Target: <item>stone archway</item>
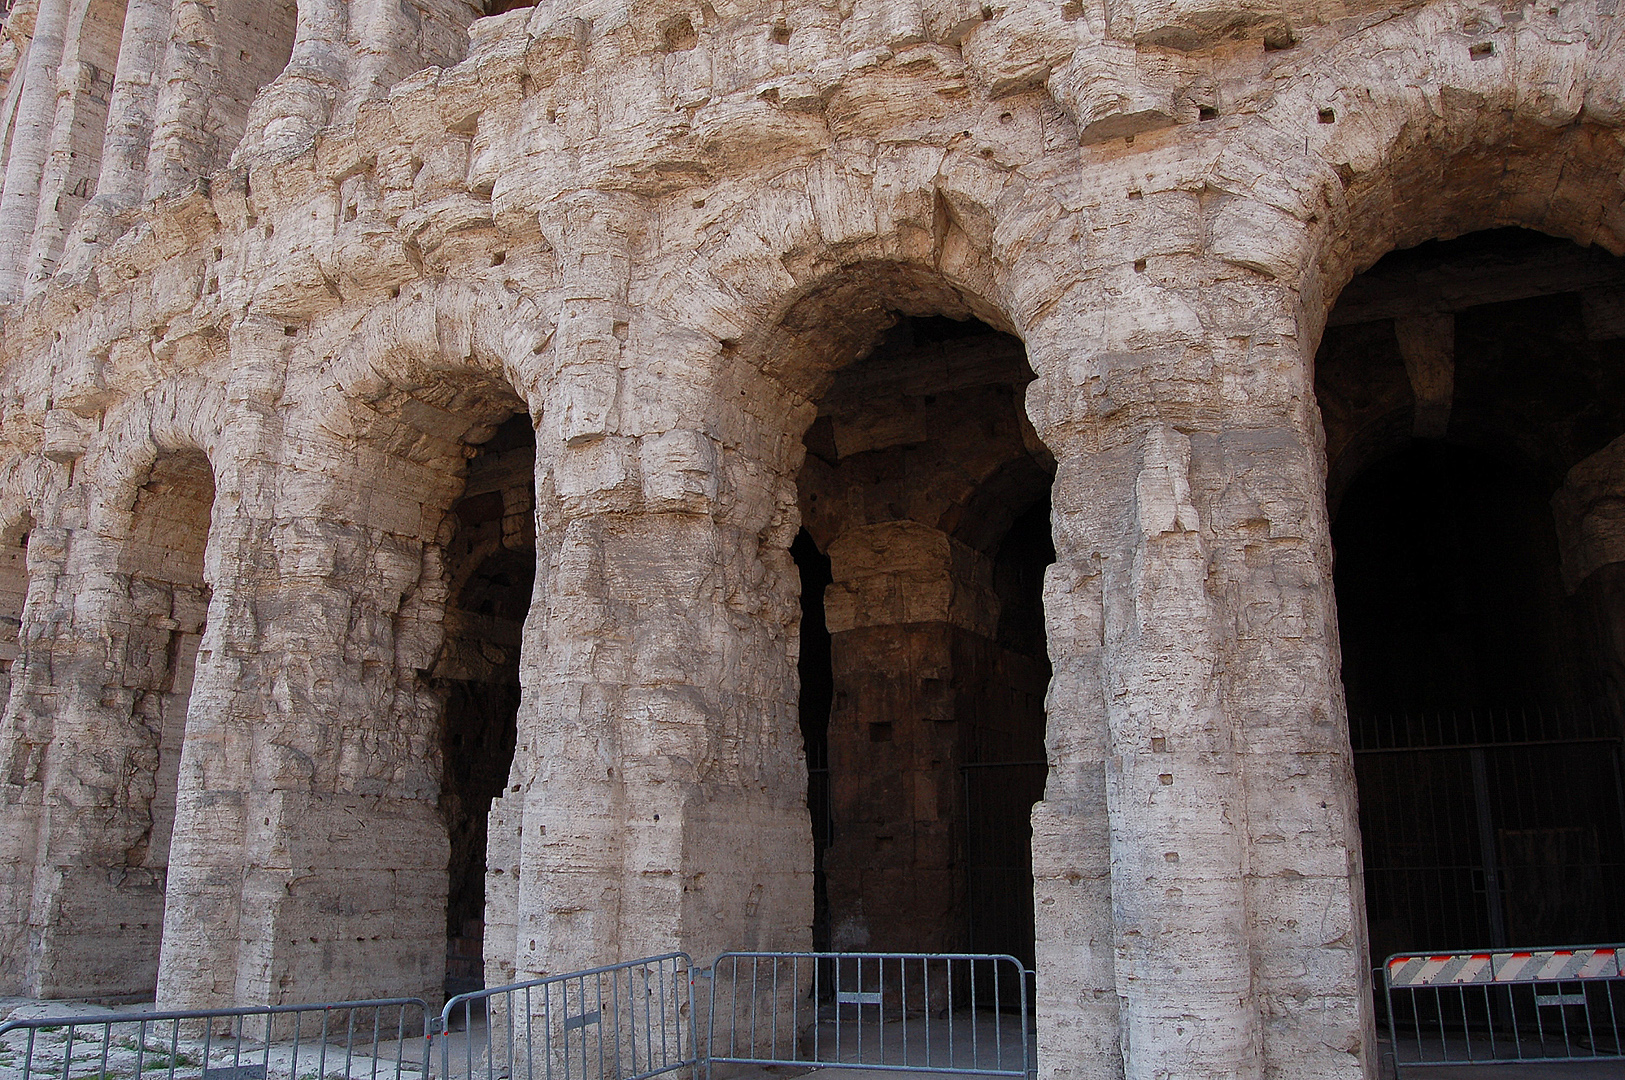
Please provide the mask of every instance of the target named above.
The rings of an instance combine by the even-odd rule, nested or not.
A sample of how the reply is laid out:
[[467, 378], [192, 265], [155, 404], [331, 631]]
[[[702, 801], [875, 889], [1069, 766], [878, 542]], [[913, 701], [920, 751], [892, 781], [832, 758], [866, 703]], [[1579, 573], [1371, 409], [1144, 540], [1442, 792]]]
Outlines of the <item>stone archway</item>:
[[1602, 882], [1618, 874], [1611, 854], [1625, 839], [1614, 767], [1623, 728], [1613, 673], [1619, 665], [1608, 623], [1617, 616], [1607, 546], [1577, 556], [1613, 478], [1605, 460], [1625, 428], [1625, 385], [1617, 375], [1625, 260], [1537, 233], [1500, 229], [1394, 252], [1351, 282], [1334, 308], [1318, 354], [1316, 393], [1325, 422], [1343, 670], [1359, 785], [1372, 953], [1604, 940], [1625, 932], [1625, 914]]

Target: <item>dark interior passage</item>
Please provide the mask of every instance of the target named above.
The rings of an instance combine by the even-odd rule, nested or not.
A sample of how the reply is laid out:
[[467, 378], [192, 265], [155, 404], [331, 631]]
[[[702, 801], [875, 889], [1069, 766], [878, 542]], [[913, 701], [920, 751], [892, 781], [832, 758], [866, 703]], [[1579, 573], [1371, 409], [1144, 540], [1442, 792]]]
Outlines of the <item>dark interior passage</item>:
[[492, 800], [502, 792], [513, 760], [521, 692], [519, 670], [522, 629], [530, 607], [535, 571], [535, 542], [532, 509], [535, 450], [534, 431], [526, 414], [509, 419], [470, 459], [464, 495], [454, 508], [455, 528], [445, 556], [450, 598], [445, 619], [445, 641], [433, 675], [446, 700], [441, 745], [444, 767], [440, 806], [449, 838], [446, 993], [460, 993], [483, 986], [483, 931], [488, 817]]
[[1584, 647], [1563, 590], [1548, 490], [1524, 463], [1446, 442], [1420, 440], [1369, 467], [1347, 492], [1333, 528], [1340, 626], [1343, 634], [1343, 676], [1352, 715], [1366, 717], [1388, 713], [1557, 708], [1570, 711], [1586, 705]]
[[1041, 599], [1043, 569], [1055, 556], [1049, 540], [1049, 486], [1053, 464], [1022, 415], [1023, 390], [1032, 377], [1020, 342], [972, 319], [898, 316], [871, 349], [835, 374], [806, 437], [808, 456], [799, 481], [805, 532], [794, 548], [803, 581], [802, 714], [818, 862], [815, 939], [835, 950], [931, 951], [989, 949], [1033, 959], [1030, 813], [1044, 780], [1044, 697], [1049, 677]]
[[824, 611], [824, 591], [832, 582], [829, 558], [819, 551], [806, 530], [800, 531], [790, 550], [800, 572], [802, 614], [798, 668], [800, 683], [799, 714], [809, 773], [808, 802], [814, 841], [814, 909], [813, 940], [816, 951], [829, 950], [829, 908], [824, 856], [834, 834], [830, 798], [828, 725], [834, 690], [830, 637]]
[[[13, 530], [0, 535], [0, 708], [4, 708], [9, 698], [13, 666], [21, 651], [21, 623], [28, 591], [27, 556], [30, 525], [26, 522]], [[21, 766], [9, 771], [24, 775]]]
[[1625, 261], [1534, 234], [1505, 230], [1395, 253], [1351, 284], [1334, 312], [1317, 360], [1317, 393], [1325, 422], [1343, 673], [1359, 791], [1371, 948], [1375, 960], [1396, 951], [1583, 943], [1625, 936], [1625, 798], [1621, 788], [1619, 684], [1621, 593], [1609, 588], [1625, 551], [1612, 552], [1587, 515], [1625, 491], [1621, 436], [1625, 431]]
[[212, 466], [202, 451], [190, 450], [159, 455], [145, 484], [137, 490], [127, 543], [121, 548], [119, 570], [128, 576], [131, 619], [127, 646], [128, 672], [136, 691], [130, 708], [141, 742], [130, 748], [130, 766], [138, 795], [129, 832], [133, 844], [113, 856], [122, 864], [123, 903], [130, 934], [106, 950], [129, 949], [129, 959], [120, 966], [131, 972], [130, 985], [148, 993], [156, 985], [158, 944], [162, 927], [171, 842], [176, 821], [180, 767], [191, 694], [212, 591], [205, 577], [205, 554], [210, 531], [215, 488]]

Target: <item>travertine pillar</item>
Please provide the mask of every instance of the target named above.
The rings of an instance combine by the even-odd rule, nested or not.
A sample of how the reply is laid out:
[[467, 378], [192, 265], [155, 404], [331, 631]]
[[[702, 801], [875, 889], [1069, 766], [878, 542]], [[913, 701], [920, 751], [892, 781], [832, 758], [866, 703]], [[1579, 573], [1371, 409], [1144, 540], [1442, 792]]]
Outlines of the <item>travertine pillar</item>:
[[[788, 549], [797, 528], [787, 437], [759, 419], [734, 384], [707, 371], [725, 360], [715, 339], [665, 326], [630, 309], [626, 293], [637, 204], [628, 198], [589, 194], [571, 200], [566, 230], [554, 242], [565, 255], [569, 285], [553, 344], [554, 369], [537, 434], [537, 603], [526, 626], [518, 739], [510, 791], [492, 807], [488, 884], [487, 978], [565, 971], [670, 949], [686, 950], [700, 962], [724, 948], [810, 948], [812, 912], [812, 838], [795, 692], [796, 571]], [[515, 950], [510, 962], [495, 952], [507, 940]]]
[[432, 0], [407, 6], [392, 0], [356, 0], [350, 6], [350, 23], [353, 48], [348, 87], [341, 113], [350, 116], [361, 103], [382, 98], [396, 81], [411, 73], [433, 65], [449, 66], [460, 60], [467, 41], [462, 29], [484, 14], [483, 4], [460, 0]]
[[20, 297], [39, 201], [41, 176], [56, 121], [57, 73], [63, 55], [64, 35], [70, 0], [41, 0], [21, 77], [22, 85], [7, 158], [4, 185], [0, 192], [0, 303], [8, 303]]
[[[1029, 393], [1029, 410], [1060, 464], [1054, 494], [1058, 561], [1046, 588], [1057, 677], [1050, 701], [1051, 791], [1034, 817], [1045, 849], [1061, 823], [1075, 821], [1075, 836], [1098, 835], [1098, 798], [1091, 800], [1094, 754], [1104, 749], [1104, 791], [1109, 815], [1115, 980], [1124, 1071], [1128, 1077], [1359, 1076], [1373, 1054], [1354, 786], [1338, 669], [1320, 438], [1291, 291], [1231, 268], [1222, 288], [1150, 291], [1131, 314], [1103, 322], [1057, 313], [1028, 340], [1040, 380]], [[1040, 1014], [1055, 1010], [1051, 1030], [1082, 1050], [1105, 1033], [1097, 983], [1046, 972], [1040, 986]], [[1051, 852], [1038, 853], [1040, 952], [1056, 937], [1098, 943], [1099, 922], [1086, 903], [1069, 916]], [[1068, 683], [1085, 694], [1074, 704], [1057, 694]], [[1241, 382], [1214, 377], [1220, 370], [1249, 373]], [[1066, 1014], [1088, 1031], [1065, 1035]]]
[[834, 582], [825, 593], [831, 641], [835, 697], [829, 725], [830, 773], [835, 839], [825, 856], [831, 916], [832, 946], [839, 950], [964, 951], [967, 932], [962, 822], [964, 746], [955, 703], [955, 635], [967, 633], [992, 637], [999, 609], [991, 587], [991, 565], [985, 557], [932, 527], [905, 520], [852, 527], [828, 544]]
[[415, 674], [430, 665], [439, 625], [420, 619], [420, 591], [444, 586], [425, 577], [424, 534], [432, 536], [459, 484], [454, 467], [414, 464], [366, 447], [339, 447], [326, 436], [284, 439], [265, 404], [283, 393], [277, 373], [286, 338], [280, 323], [245, 320], [231, 332], [234, 383], [220, 471], [221, 533], [214, 543], [217, 588], [198, 669], [180, 781], [158, 988], [159, 1001], [176, 1007], [439, 994], [445, 955], [446, 832], [437, 816], [439, 704]]
[[[537, 467], [553, 475], [541, 493], [537, 602], [526, 630], [525, 692], [512, 789], [493, 809], [489, 920], [500, 924], [503, 887], [516, 892], [513, 976], [521, 978], [678, 948], [700, 959], [728, 947], [805, 948], [810, 944], [812, 850], [804, 799], [806, 778], [793, 695], [793, 607], [785, 600], [795, 573], [786, 550], [763, 551], [758, 534], [715, 505], [724, 452], [702, 432], [679, 429], [632, 438], [614, 435], [570, 448], [547, 438], [545, 422]], [[608, 512], [598, 482], [643, 466], [642, 512]], [[503, 971], [497, 933], [487, 940], [488, 972]], [[518, 861], [500, 859], [504, 837], [517, 833]]]
[[[160, 74], [160, 87], [154, 110], [154, 128], [147, 162], [146, 197], [153, 198], [173, 195], [226, 164], [247, 128], [251, 103], [260, 89], [283, 72], [297, 37], [298, 13], [293, 0], [254, 5], [247, 0], [175, 0], [171, 32]], [[310, 112], [322, 110], [322, 94], [295, 94], [296, 113], [288, 122], [296, 129], [309, 125]], [[314, 22], [321, 34], [330, 34], [333, 20], [343, 17], [329, 0], [315, 0], [306, 6], [318, 14]]]
[[142, 203], [158, 90], [158, 76], [169, 35], [171, 3], [166, 0], [128, 0], [101, 148], [100, 168], [93, 195], [80, 214], [65, 245], [61, 268], [70, 275], [84, 272], [97, 247], [115, 240], [122, 231], [121, 216]]
[[58, 94], [48, 156], [43, 166], [38, 207], [25, 276], [24, 293], [36, 292], [56, 269], [63, 255], [65, 236], [92, 195], [100, 170], [100, 161], [125, 12], [107, 0], [76, 0], [70, 11], [64, 53], [58, 75]]
[[328, 120], [345, 84], [350, 54], [345, 42], [348, 28], [348, 5], [342, 0], [299, 0], [295, 42], [286, 67], [253, 102], [244, 139], [239, 149], [281, 158], [306, 148]]
[[17, 651], [9, 670], [10, 693], [0, 730], [0, 867], [0, 907], [8, 916], [0, 925], [0, 986], [5, 993], [32, 996], [38, 991], [38, 969], [31, 925], [36, 861], [40, 850], [40, 827], [46, 801], [46, 765], [60, 693], [52, 674], [59, 660], [72, 661], [73, 638], [56, 634], [55, 601], [62, 580], [68, 531], [52, 519], [32, 524], [27, 553], [27, 600], [18, 606], [20, 621], [16, 639]]

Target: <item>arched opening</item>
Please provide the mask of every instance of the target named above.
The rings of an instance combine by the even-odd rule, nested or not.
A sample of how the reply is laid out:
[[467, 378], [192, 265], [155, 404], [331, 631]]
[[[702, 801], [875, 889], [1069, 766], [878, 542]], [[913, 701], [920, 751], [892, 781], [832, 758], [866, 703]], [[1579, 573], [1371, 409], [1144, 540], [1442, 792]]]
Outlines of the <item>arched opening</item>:
[[[1032, 963], [1034, 940], [1030, 816], [1045, 779], [1043, 698], [1048, 681], [1040, 589], [1044, 566], [1055, 558], [1049, 539], [1049, 487], [1053, 463], [1024, 418], [1024, 390], [1033, 377], [1020, 341], [955, 308], [951, 315], [886, 313], [870, 344], [847, 341], [856, 359], [835, 371], [817, 400], [797, 487], [805, 532], [794, 549], [803, 581], [802, 725], [807, 744], [817, 857], [816, 943], [838, 951], [1008, 951]], [[847, 335], [855, 323], [834, 307], [824, 314]]]
[[12, 668], [21, 650], [21, 621], [26, 601], [28, 584], [27, 569], [28, 544], [31, 525], [26, 521], [0, 534], [0, 710], [9, 701]]
[[1360, 806], [1370, 944], [1376, 960], [1394, 952], [1615, 940], [1625, 932], [1625, 899], [1616, 885], [1625, 871], [1625, 801], [1620, 769], [1619, 594], [1613, 587], [1625, 549], [1614, 541], [1613, 508], [1625, 490], [1625, 367], [1625, 260], [1519, 230], [1498, 230], [1393, 253], [1351, 283], [1334, 309], [1317, 358], [1316, 389], [1325, 425], [1340, 638]]
[[218, 140], [208, 172], [225, 165], [246, 131], [249, 109], [259, 91], [279, 76], [287, 66], [296, 40], [298, 5], [288, 0], [266, 4], [237, 0], [226, 0], [219, 4], [216, 25], [219, 80], [200, 134]]
[[444, 767], [439, 806], [449, 838], [446, 994], [451, 995], [483, 987], [488, 821], [492, 801], [503, 791], [513, 762], [521, 691], [519, 678], [521, 635], [531, 602], [536, 560], [533, 501], [536, 438], [528, 414], [520, 412], [506, 420], [487, 441], [472, 449], [463, 495], [452, 507], [451, 534], [443, 553], [448, 599], [444, 624], [444, 642], [432, 672], [433, 684], [446, 700], [440, 739]]
[[131, 716], [142, 738], [129, 748], [134, 773], [131, 835], [117, 839], [107, 857], [121, 873], [119, 925], [124, 932], [113, 948], [122, 956], [117, 968], [129, 972], [128, 983], [108, 992], [150, 994], [155, 989], [170, 848], [176, 817], [179, 768], [194, 677], [212, 590], [205, 577], [205, 558], [215, 491], [213, 471], [207, 457], [198, 450], [163, 453], [153, 465], [148, 481], [136, 492], [128, 536], [120, 551], [120, 573], [127, 575], [131, 618], [124, 668], [132, 695]]

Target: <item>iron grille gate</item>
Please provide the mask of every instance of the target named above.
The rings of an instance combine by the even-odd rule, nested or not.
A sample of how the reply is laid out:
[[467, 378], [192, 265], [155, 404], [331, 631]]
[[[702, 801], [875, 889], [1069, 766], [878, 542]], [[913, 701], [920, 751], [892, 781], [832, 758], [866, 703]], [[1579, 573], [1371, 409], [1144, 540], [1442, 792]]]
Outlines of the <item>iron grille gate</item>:
[[1618, 729], [1610, 718], [1570, 718], [1527, 713], [1464, 713], [1363, 718], [1352, 725], [1358, 785], [1372, 954], [1378, 956], [1427, 950], [1444, 951], [1555, 941], [1619, 940], [1625, 928], [1625, 798]]
[[702, 977], [708, 980], [705, 1063], [770, 1066], [822, 1065], [870, 1071], [946, 1073], [1027, 1078], [1036, 1074], [1036, 1054], [1028, 991], [1030, 972], [1015, 957], [975, 954], [819, 953], [744, 952], [723, 954]]

